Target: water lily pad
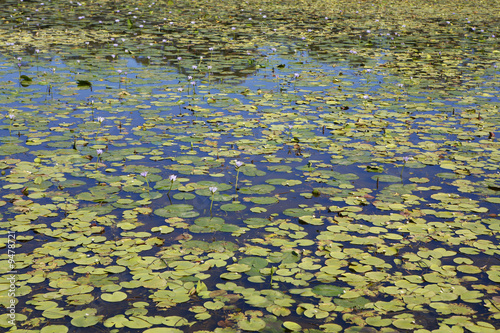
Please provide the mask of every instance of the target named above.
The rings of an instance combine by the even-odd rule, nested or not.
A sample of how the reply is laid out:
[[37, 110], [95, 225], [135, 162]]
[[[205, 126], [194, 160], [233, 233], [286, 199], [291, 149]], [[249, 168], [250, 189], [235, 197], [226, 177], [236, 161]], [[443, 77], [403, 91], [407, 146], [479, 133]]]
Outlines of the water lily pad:
[[279, 200], [275, 197], [254, 197], [249, 200], [254, 203], [263, 205], [264, 204], [274, 204], [279, 202]]
[[268, 219], [262, 218], [248, 218], [243, 221], [243, 222], [247, 224], [250, 227], [261, 227], [271, 223], [272, 221]]
[[169, 327], [156, 327], [154, 328], [150, 328], [142, 332], [145, 333], [182, 333], [183, 331], [183, 330], [175, 328]]
[[[500, 317], [498, 257], [499, 149], [498, 2], [409, 1], [367, 4], [342, 0], [329, 2], [213, 1], [114, 2], [110, 1], [30, 1], [4, 0], [0, 12], [0, 106], [0, 221], [0, 247], [4, 247], [5, 271], [16, 270], [16, 325], [30, 331], [95, 331], [101, 328], [116, 332], [251, 331], [355, 332], [360, 331], [495, 331], [495, 323]], [[7, 312], [0, 314], [0, 327], [11, 329]], [[3, 297], [2, 304], [7, 309], [10, 297]], [[116, 300], [118, 306], [101, 306]], [[19, 308], [33, 309], [29, 316]], [[434, 320], [429, 328], [425, 316]]]
[[180, 192], [182, 193], [177, 193], [173, 195], [173, 198], [177, 200], [191, 200], [195, 198], [197, 196], [191, 193], [186, 193]]
[[374, 180], [381, 182], [399, 182], [401, 181], [401, 177], [396, 176], [392, 175], [377, 175], [370, 177]]
[[283, 214], [288, 215], [286, 216], [299, 217], [312, 216], [314, 213], [314, 211], [304, 210], [306, 209], [295, 208], [291, 208], [283, 211]]
[[101, 296], [102, 299], [108, 302], [119, 302], [124, 300], [128, 297], [126, 293], [118, 291], [115, 292], [111, 294], [107, 293], [103, 293]]
[[203, 227], [207, 226], [220, 225], [224, 224], [224, 219], [223, 219], [219, 217], [215, 217], [209, 218], [211, 217], [202, 217], [197, 219], [196, 219], [194, 223], [200, 226], [204, 226]]
[[322, 219], [320, 218], [315, 218], [314, 216], [310, 216], [310, 215], [308, 216], [303, 216], [299, 217], [299, 221], [305, 223], [313, 225], [322, 225], [323, 223]]

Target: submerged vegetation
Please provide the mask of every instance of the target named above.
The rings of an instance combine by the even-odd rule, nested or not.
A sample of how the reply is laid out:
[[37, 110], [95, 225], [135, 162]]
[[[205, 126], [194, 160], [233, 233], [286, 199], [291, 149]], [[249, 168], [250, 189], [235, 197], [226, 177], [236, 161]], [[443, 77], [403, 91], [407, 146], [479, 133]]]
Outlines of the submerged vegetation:
[[494, 1], [240, 1], [3, 1], [0, 13], [0, 282], [0, 327], [7, 332], [340, 332], [495, 332], [500, 326], [500, 264], [499, 257], [500, 147], [498, 16], [500, 4]]

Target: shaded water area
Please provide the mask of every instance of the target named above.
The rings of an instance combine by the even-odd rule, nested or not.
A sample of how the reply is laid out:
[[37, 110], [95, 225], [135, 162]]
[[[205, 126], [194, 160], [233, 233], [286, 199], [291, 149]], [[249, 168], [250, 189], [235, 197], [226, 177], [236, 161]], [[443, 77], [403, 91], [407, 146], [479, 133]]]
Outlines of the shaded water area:
[[451, 332], [496, 332], [500, 327], [500, 251], [498, 247], [500, 188], [499, 99], [498, 2], [471, 1], [458, 5], [454, 1], [295, 2], [238, 1], [74, 2], [53, 1], [0, 1], [0, 273], [0, 326], [7, 332]]

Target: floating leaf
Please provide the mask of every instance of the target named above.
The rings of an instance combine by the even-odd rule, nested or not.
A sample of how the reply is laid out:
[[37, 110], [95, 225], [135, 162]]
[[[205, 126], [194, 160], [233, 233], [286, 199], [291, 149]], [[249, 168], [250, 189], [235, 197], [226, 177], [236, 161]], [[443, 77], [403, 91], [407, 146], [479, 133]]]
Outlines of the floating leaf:
[[293, 331], [301, 331], [302, 329], [301, 325], [298, 324], [294, 322], [289, 321], [285, 321], [284, 323], [283, 321], [283, 326], [287, 329]]
[[236, 203], [231, 203], [233, 204], [229, 204], [221, 205], [220, 208], [221, 210], [233, 212], [234, 211], [240, 211], [245, 209], [246, 207], [245, 205]]
[[322, 225], [323, 223], [322, 219], [320, 218], [316, 218], [313, 216], [301, 216], [300, 218], [299, 216], [299, 221], [305, 223], [313, 225]]
[[161, 208], [155, 210], [154, 213], [159, 216], [164, 217], [185, 217], [185, 218], [198, 216], [200, 214], [192, 210], [195, 208], [191, 205], [185, 204], [175, 204]]
[[89, 81], [85, 80], [77, 80], [77, 85], [80, 87], [91, 87], [92, 85], [93, 84]]
[[88, 327], [96, 325], [99, 321], [99, 317], [98, 316], [90, 315], [84, 315], [76, 317], [75, 317], [71, 320], [71, 324], [74, 326], [79, 327]]
[[380, 327], [384, 327], [388, 326], [392, 324], [392, 320], [388, 318], [382, 318], [379, 316], [376, 316], [372, 317], [366, 318], [366, 323], [371, 326]]
[[344, 289], [343, 288], [331, 285], [321, 284], [322, 285], [317, 285], [312, 288], [312, 290], [315, 294], [323, 296], [329, 296], [327, 297], [337, 296], [343, 293]]
[[391, 175], [377, 175], [370, 177], [374, 180], [381, 182], [400, 182], [401, 180], [401, 178], [397, 176]]
[[242, 320], [238, 322], [238, 327], [243, 330], [246, 331], [251, 331], [256, 332], [260, 331], [266, 327], [266, 324], [264, 320], [260, 318], [251, 318], [248, 320]]
[[67, 327], [63, 325], [50, 325], [43, 327], [40, 331], [40, 333], [65, 333], [69, 331], [68, 327]]
[[127, 298], [127, 294], [123, 292], [117, 291], [111, 294], [107, 293], [103, 293], [101, 296], [102, 299], [108, 302], [119, 302], [124, 300]]

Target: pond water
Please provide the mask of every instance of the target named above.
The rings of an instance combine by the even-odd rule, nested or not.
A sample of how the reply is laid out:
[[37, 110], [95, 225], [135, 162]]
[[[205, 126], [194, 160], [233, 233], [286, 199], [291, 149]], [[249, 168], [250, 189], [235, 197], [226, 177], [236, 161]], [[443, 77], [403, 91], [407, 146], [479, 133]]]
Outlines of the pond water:
[[454, 3], [390, 2], [288, 2], [236, 1], [82, 2], [5, 1], [0, 32], [0, 220], [1, 326], [8, 332], [368, 332], [496, 332], [500, 327], [500, 269], [498, 241], [500, 227], [499, 72], [497, 9], [472, 0], [458, 7]]

